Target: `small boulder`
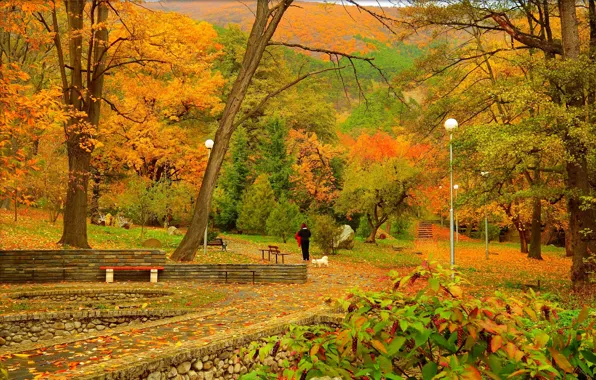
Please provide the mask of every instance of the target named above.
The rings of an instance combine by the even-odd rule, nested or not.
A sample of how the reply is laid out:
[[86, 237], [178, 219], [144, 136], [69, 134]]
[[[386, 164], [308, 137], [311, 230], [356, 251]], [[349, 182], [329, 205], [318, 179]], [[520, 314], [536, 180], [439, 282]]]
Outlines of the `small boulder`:
[[351, 226], [347, 225], [343, 225], [341, 228], [341, 233], [338, 240], [334, 243], [334, 247], [340, 249], [353, 249], [354, 245], [354, 239], [355, 235], [354, 231]]
[[159, 240], [152, 238], [143, 242], [142, 245], [143, 247], [152, 248], [161, 248], [162, 246], [161, 242]]
[[179, 236], [183, 234], [174, 226], [169, 226], [167, 232], [168, 230], [168, 235], [170, 235]]

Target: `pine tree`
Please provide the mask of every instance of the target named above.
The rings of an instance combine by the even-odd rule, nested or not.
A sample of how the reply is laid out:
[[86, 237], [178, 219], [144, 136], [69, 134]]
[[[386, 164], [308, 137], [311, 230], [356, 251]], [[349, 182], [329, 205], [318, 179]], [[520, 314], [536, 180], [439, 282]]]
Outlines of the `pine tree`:
[[281, 118], [275, 117], [266, 124], [266, 129], [269, 139], [268, 144], [263, 144], [262, 158], [259, 165], [259, 172], [267, 174], [275, 195], [278, 200], [285, 196], [290, 188], [290, 176], [292, 173], [292, 163], [289, 156], [288, 157], [286, 142], [288, 138], [288, 129]]
[[272, 210], [275, 206], [275, 200], [273, 191], [268, 178], [266, 175], [260, 175], [252, 186], [249, 187], [242, 196], [242, 202], [239, 206], [239, 213], [237, 222], [237, 226], [244, 232], [258, 234], [264, 234], [266, 230], [266, 222]]
[[223, 174], [218, 183], [218, 188], [215, 197], [215, 210], [216, 208], [215, 221], [216, 225], [224, 230], [230, 230], [236, 228], [238, 216], [238, 205], [241, 201], [242, 195], [248, 185], [250, 180], [249, 155], [247, 135], [243, 128], [239, 128], [234, 135], [231, 150], [231, 160], [226, 167]]
[[300, 212], [299, 207], [295, 204], [289, 202], [284, 196], [277, 204], [270, 214], [266, 224], [268, 234], [274, 236], [281, 237], [284, 243], [286, 243], [289, 236], [291, 236], [298, 227], [303, 219], [304, 219]]

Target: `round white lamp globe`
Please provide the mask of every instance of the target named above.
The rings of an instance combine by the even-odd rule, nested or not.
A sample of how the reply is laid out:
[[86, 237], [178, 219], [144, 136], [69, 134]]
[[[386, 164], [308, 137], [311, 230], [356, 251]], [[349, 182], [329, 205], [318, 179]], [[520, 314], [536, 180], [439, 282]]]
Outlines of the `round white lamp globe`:
[[214, 141], [210, 139], [209, 139], [205, 141], [205, 145], [207, 149], [212, 149], [214, 144]]
[[454, 130], [458, 127], [458, 123], [456, 119], [450, 118], [451, 119], [447, 119], [444, 124], [445, 129], [450, 132]]

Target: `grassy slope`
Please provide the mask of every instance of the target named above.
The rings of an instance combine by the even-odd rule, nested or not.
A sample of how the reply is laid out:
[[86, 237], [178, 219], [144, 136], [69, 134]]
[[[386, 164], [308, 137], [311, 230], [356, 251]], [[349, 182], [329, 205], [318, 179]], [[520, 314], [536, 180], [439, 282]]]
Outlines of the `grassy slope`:
[[[489, 261], [484, 258], [484, 241], [460, 241], [456, 247], [456, 265], [478, 294], [489, 294], [496, 290], [517, 292], [527, 284], [536, 284], [540, 278], [543, 291], [551, 293], [553, 298], [573, 303], [592, 302], [587, 299], [582, 299], [570, 292], [569, 272], [571, 260], [565, 257], [563, 249], [554, 247], [543, 247], [544, 261], [531, 260], [519, 252], [519, 248], [516, 244], [491, 242]], [[330, 262], [340, 262], [353, 265], [356, 272], [360, 263], [370, 264], [385, 269], [395, 269], [402, 273], [419, 264], [424, 259], [435, 260], [446, 266], [449, 266], [449, 242], [441, 238], [445, 231], [438, 231], [439, 240], [427, 242], [414, 241], [411, 237], [396, 239], [379, 240], [377, 245], [366, 244], [358, 238], [352, 251], [342, 250], [336, 255], [330, 257]], [[45, 213], [34, 209], [22, 212], [17, 223], [12, 222], [12, 214], [7, 211], [0, 211], [0, 249], [51, 248], [60, 248], [54, 244], [60, 238], [61, 224], [52, 225], [46, 221]], [[281, 250], [299, 255], [299, 250], [293, 238], [284, 243], [278, 238], [266, 236], [240, 235], [226, 235], [231, 247], [231, 252], [223, 253], [214, 248], [210, 248], [207, 255], [197, 254], [197, 261], [205, 263], [231, 263], [254, 262], [256, 249], [271, 244], [280, 246]], [[129, 230], [110, 227], [89, 226], [90, 244], [96, 248], [117, 248], [128, 249], [140, 247], [140, 227]], [[166, 244], [165, 250], [171, 253], [182, 236], [168, 236], [164, 229], [152, 228], [147, 231], [145, 238], [155, 237]], [[311, 255], [316, 258], [322, 256], [320, 249], [314, 245]], [[398, 252], [393, 250], [391, 246], [400, 246], [407, 247], [404, 251]], [[422, 252], [420, 256], [413, 252]]]

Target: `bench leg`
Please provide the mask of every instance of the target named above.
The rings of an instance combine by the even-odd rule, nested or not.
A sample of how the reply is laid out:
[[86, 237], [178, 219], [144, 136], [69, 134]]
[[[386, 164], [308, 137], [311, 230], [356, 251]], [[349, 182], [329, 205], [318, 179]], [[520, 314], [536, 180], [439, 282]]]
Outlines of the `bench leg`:
[[157, 283], [158, 281], [158, 270], [156, 269], [151, 269], [150, 280], [151, 283]]
[[106, 283], [113, 283], [113, 278], [114, 272], [113, 274], [113, 269], [106, 269]]

